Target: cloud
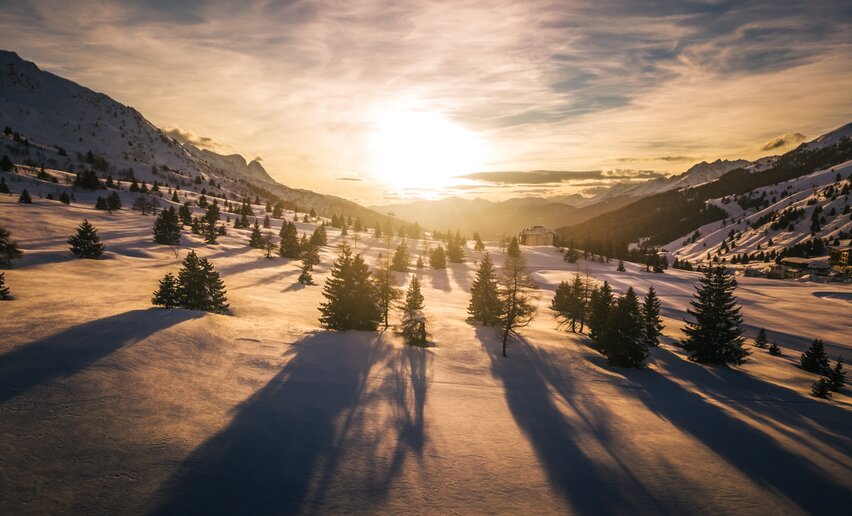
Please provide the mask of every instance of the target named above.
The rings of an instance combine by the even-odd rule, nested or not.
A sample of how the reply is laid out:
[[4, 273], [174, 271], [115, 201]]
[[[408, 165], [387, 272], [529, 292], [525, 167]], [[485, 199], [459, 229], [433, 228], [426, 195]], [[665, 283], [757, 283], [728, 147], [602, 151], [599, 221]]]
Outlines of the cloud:
[[[169, 136], [181, 143], [185, 143], [191, 144], [197, 147], [214, 151], [221, 150], [222, 146], [214, 141], [212, 138], [199, 135], [190, 130], [186, 130], [175, 126], [163, 128], [163, 131]], [[262, 159], [258, 156], [259, 157], [254, 160], [259, 161]]]
[[617, 158], [616, 161], [621, 163], [640, 162], [652, 162], [656, 161], [669, 162], [688, 162], [697, 161], [697, 158], [689, 156], [658, 156], [656, 157], [633, 157]]
[[354, 177], [338, 177], [334, 180], [340, 181], [344, 181], [359, 182], [364, 181], [360, 178]]
[[760, 149], [764, 151], [770, 151], [781, 148], [790, 146], [804, 141], [808, 138], [804, 134], [797, 132], [793, 133], [788, 133], [774, 138], [765, 143]]
[[651, 179], [661, 177], [666, 177], [666, 174], [650, 170], [618, 169], [611, 170], [573, 171], [537, 170], [533, 171], [501, 171], [472, 173], [460, 177], [466, 179], [502, 185], [524, 185], [553, 184], [569, 182], [577, 182], [589, 180], [608, 179]]

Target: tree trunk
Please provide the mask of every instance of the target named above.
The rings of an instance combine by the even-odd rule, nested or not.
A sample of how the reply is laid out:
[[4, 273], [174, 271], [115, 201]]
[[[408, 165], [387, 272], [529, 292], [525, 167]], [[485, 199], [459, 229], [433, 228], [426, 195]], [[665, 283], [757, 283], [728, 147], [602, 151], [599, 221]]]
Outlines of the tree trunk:
[[504, 330], [502, 341], [502, 355], [503, 357], [507, 357], [507, 342], [510, 331], [510, 324], [507, 324]]

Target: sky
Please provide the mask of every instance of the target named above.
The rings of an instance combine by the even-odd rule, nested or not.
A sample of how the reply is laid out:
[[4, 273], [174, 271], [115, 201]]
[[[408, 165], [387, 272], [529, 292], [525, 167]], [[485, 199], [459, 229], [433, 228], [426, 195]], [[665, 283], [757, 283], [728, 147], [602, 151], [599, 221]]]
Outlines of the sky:
[[159, 127], [211, 150], [259, 159], [273, 177], [285, 184], [340, 195], [367, 204], [385, 204], [410, 197], [551, 195], [577, 192], [589, 194], [613, 182], [639, 180], [679, 173], [701, 160], [755, 158], [788, 150], [852, 120], [852, 10], [847, 1], [771, 2], [763, 1], [557, 1], [410, 1], [350, 0], [345, 2], [160, 0], [0, 0], [0, 48], [11, 50], [49, 70], [134, 107]]

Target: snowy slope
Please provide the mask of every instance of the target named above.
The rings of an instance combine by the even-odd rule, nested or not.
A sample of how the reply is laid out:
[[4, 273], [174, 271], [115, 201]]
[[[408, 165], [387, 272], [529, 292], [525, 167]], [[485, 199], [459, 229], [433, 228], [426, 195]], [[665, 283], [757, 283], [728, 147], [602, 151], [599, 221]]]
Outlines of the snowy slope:
[[[691, 235], [687, 235], [663, 247], [677, 258], [693, 261], [703, 261], [708, 254], [713, 255], [719, 254], [723, 242], [727, 240], [729, 251], [719, 256], [727, 261], [735, 254], [780, 251], [787, 247], [815, 238], [831, 241], [836, 238], [846, 239], [852, 232], [852, 216], [849, 212], [850, 197], [848, 191], [852, 181], [852, 161], [785, 182], [756, 189], [741, 197], [745, 199], [764, 200], [760, 205], [744, 209], [733, 196], [723, 199], [714, 199], [708, 202], [723, 209], [730, 215], [725, 220], [705, 225], [698, 229], [699, 238], [693, 242], [689, 242]], [[780, 224], [781, 215], [792, 210], [801, 210], [801, 215], [787, 224]], [[817, 232], [810, 231], [814, 210], [819, 210], [820, 223]], [[732, 232], [736, 234], [733, 246], [730, 241]]]
[[[633, 264], [617, 273], [614, 263], [565, 263], [553, 247], [523, 247], [532, 276], [538, 283], [538, 317], [509, 346], [509, 359], [500, 357], [496, 331], [465, 323], [468, 293], [480, 255], [468, 249], [469, 262], [438, 271], [418, 270], [435, 345], [427, 349], [406, 348], [392, 332], [322, 332], [317, 321], [323, 283], [342, 237], [333, 228], [314, 276], [319, 286], [298, 285], [299, 262], [268, 258], [246, 246], [248, 232], [232, 229], [211, 247], [184, 231], [179, 255], [150, 241], [151, 218], [125, 209], [112, 215], [92, 209], [89, 200], [66, 206], [34, 196], [33, 205], [16, 204], [16, 196], [0, 196], [0, 225], [10, 228], [26, 253], [5, 276], [15, 299], [0, 303], [0, 507], [3, 513], [320, 513], [709, 514], [820, 514], [851, 503], [852, 400], [847, 390], [828, 402], [807, 395], [815, 376], [795, 367], [798, 354], [814, 336], [825, 339], [830, 355], [852, 357], [848, 303], [852, 287], [741, 278], [738, 292], [749, 337], [764, 326], [785, 353], [777, 358], [757, 349], [742, 367], [716, 368], [690, 363], [674, 343], [698, 275], [689, 272], [643, 273]], [[662, 299], [666, 337], [645, 371], [614, 368], [588, 347], [586, 337], [560, 331], [548, 308], [555, 285], [579, 271], [622, 291], [632, 285], [641, 295], [653, 284]], [[189, 248], [210, 259], [225, 282], [231, 307], [229, 316], [151, 308], [150, 295], [165, 272], [175, 272]], [[64, 239], [85, 216], [98, 228], [108, 250], [102, 260], [73, 260]], [[22, 175], [0, 173], [16, 194], [25, 186], [36, 193], [71, 188]], [[368, 234], [349, 235], [349, 242], [373, 264], [385, 244]], [[414, 257], [436, 242], [409, 241]], [[504, 258], [497, 244], [487, 243], [499, 264]], [[298, 223], [300, 233], [313, 230], [314, 224]], [[404, 288], [408, 276], [399, 272], [395, 280]], [[273, 220], [274, 235], [283, 221]]]

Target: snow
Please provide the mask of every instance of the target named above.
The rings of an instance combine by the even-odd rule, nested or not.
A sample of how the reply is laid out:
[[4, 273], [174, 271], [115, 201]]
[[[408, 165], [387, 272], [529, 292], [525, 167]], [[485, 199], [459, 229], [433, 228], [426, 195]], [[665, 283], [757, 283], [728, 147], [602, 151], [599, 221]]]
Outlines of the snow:
[[[831, 356], [852, 358], [851, 286], [741, 278], [737, 289], [749, 337], [763, 326], [785, 352], [780, 358], [757, 349], [742, 367], [709, 367], [689, 362], [675, 343], [698, 275], [690, 272], [642, 273], [634, 263], [618, 273], [614, 263], [565, 263], [553, 247], [523, 247], [531, 273], [540, 286], [538, 317], [509, 347], [509, 358], [501, 358], [495, 331], [465, 323], [468, 294], [479, 254], [468, 249], [469, 263], [450, 265], [446, 271], [419, 270], [434, 347], [406, 348], [392, 332], [325, 332], [317, 326], [322, 286], [341, 236], [332, 228], [311, 288], [297, 284], [299, 262], [266, 258], [246, 246], [248, 231], [234, 230], [210, 247], [185, 232], [180, 254], [151, 242], [152, 218], [126, 209], [111, 215], [91, 208], [95, 194], [78, 193], [70, 207], [37, 196], [68, 187], [2, 173], [15, 193], [25, 186], [33, 193], [33, 205], [16, 204], [17, 195], [0, 197], [0, 224], [9, 228], [26, 253], [5, 276], [15, 299], [0, 304], [0, 507], [4, 513], [368, 513], [764, 513], [779, 514], [825, 513], [852, 503], [852, 400], [846, 391], [825, 402], [807, 395], [815, 376], [795, 367], [799, 352], [813, 337], [823, 338]], [[581, 337], [560, 331], [548, 307], [554, 286], [579, 271], [622, 291], [632, 285], [641, 296], [653, 284], [664, 304], [665, 338], [644, 371], [611, 368]], [[189, 248], [210, 259], [228, 287], [230, 315], [152, 308], [149, 297], [165, 272], [176, 271]], [[84, 216], [97, 227], [107, 249], [102, 260], [74, 260], [64, 241]], [[385, 244], [363, 233], [348, 241], [373, 264]], [[410, 241], [414, 260], [430, 244]], [[300, 232], [312, 231], [314, 224], [297, 223]], [[501, 264], [500, 248], [487, 244]]]

